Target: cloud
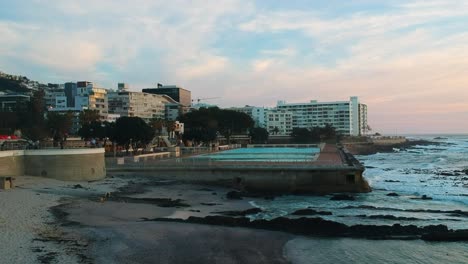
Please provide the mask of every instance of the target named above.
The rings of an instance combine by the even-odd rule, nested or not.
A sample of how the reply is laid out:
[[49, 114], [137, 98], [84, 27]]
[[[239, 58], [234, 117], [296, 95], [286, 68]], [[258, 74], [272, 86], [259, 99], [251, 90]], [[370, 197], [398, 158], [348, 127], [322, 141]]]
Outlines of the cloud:
[[[459, 123], [459, 117], [468, 114], [468, 107], [462, 100], [468, 97], [466, 70], [468, 66], [468, 32], [464, 27], [468, 20], [468, 4], [461, 1], [390, 1], [381, 9], [350, 8], [343, 11], [330, 12], [334, 6], [327, 9], [316, 8], [314, 3], [301, 7], [272, 8], [254, 1], [234, 0], [196, 2], [183, 0], [167, 1], [140, 0], [64, 1], [40, 0], [12, 11], [18, 18], [0, 18], [0, 67], [46, 82], [62, 82], [77, 79], [86, 79], [98, 82], [110, 88], [120, 81], [132, 83], [135, 90], [158, 82], [178, 84], [191, 90], [194, 97], [223, 97], [215, 101], [224, 107], [243, 104], [273, 106], [277, 100], [304, 102], [314, 99], [321, 101], [347, 100], [352, 95], [360, 96], [361, 101], [368, 104], [371, 126], [381, 131], [392, 131], [399, 121], [410, 132], [423, 127], [434, 131], [443, 127], [453, 131], [468, 130], [468, 123]], [[427, 121], [431, 114], [439, 116], [433, 121]]]

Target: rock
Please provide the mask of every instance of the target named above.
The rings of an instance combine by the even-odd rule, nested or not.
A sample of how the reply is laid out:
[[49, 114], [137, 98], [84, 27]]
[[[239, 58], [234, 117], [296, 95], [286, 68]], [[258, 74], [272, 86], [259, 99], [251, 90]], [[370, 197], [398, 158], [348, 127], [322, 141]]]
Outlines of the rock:
[[421, 197], [412, 197], [409, 199], [420, 200], [418, 199], [423, 200], [432, 200], [433, 198], [426, 195], [422, 195]]
[[422, 195], [421, 199], [424, 200], [432, 200], [433, 198], [426, 195]]
[[227, 199], [236, 200], [241, 200], [242, 198], [242, 193], [238, 191], [231, 191], [227, 193], [226, 196]]
[[229, 216], [244, 216], [248, 215], [255, 214], [262, 212], [263, 211], [259, 208], [252, 208], [242, 211], [227, 211], [215, 212], [213, 213], [220, 214], [221, 214]]
[[421, 238], [422, 240], [431, 241], [468, 241], [468, 230], [455, 230], [457, 231], [447, 232], [434, 232], [426, 234], [423, 234]]
[[323, 211], [318, 211], [311, 209], [299, 209], [292, 213], [292, 215], [332, 215], [332, 213], [331, 212]]
[[400, 195], [394, 192], [391, 193], [389, 193], [385, 196], [392, 196], [395, 197]]
[[83, 185], [77, 184], [73, 186], [73, 189], [82, 189], [85, 187], [81, 186]]
[[401, 181], [397, 180], [385, 180], [384, 182], [394, 183], [399, 182]]
[[354, 201], [355, 199], [355, 197], [350, 195], [344, 194], [336, 194], [338, 195], [334, 195], [329, 199], [332, 200], [336, 200], [338, 201], [343, 200]]
[[217, 195], [217, 193], [215, 192], [210, 193], [213, 195]]

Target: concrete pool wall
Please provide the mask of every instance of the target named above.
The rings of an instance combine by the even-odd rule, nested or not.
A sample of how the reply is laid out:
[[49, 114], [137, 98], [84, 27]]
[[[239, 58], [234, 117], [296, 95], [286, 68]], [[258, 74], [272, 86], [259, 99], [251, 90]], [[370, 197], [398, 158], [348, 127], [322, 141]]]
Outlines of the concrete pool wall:
[[103, 179], [106, 175], [106, 171], [103, 148], [95, 148], [91, 149], [51, 149], [0, 151], [0, 176], [21, 176], [25, 175], [34, 176], [39, 176], [70, 181], [86, 181]]
[[109, 158], [108, 169], [108, 174], [128, 174], [152, 176], [161, 179], [224, 185], [246, 190], [248, 191], [269, 192], [308, 193], [358, 192], [370, 192], [370, 187], [362, 175], [364, 168], [353, 156], [342, 149], [336, 149], [336, 154], [340, 160], [340, 164], [324, 164], [308, 162], [290, 163], [255, 163], [221, 162], [200, 161], [196, 159], [180, 159], [161, 162], [135, 163], [128, 163], [124, 166], [113, 163]]

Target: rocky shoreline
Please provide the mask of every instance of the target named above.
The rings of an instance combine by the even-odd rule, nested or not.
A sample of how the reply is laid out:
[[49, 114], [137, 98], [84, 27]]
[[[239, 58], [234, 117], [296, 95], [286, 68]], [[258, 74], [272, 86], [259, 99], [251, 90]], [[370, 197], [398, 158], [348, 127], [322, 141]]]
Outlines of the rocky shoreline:
[[386, 144], [362, 143], [351, 143], [345, 144], [345, 148], [353, 155], [370, 155], [378, 153], [394, 152], [396, 148], [397, 149], [401, 150], [409, 148], [415, 146], [436, 145], [439, 143], [426, 140], [408, 140], [404, 143]]
[[[186, 219], [154, 218], [155, 219], [141, 219], [145, 221], [174, 222], [233, 227], [240, 227], [285, 232], [297, 235], [324, 237], [343, 237], [354, 238], [377, 239], [402, 239], [406, 240], [413, 239], [419, 239], [427, 241], [468, 241], [468, 229], [464, 230], [450, 230], [444, 225], [433, 225], [422, 227], [418, 227], [414, 225], [405, 225], [395, 224], [391, 226], [379, 225], [358, 225], [348, 226], [344, 224], [319, 218], [308, 218], [304, 217], [292, 219], [292, 218], [279, 217], [271, 220], [251, 220], [246, 217], [216, 216], [195, 217], [191, 216]], [[240, 211], [238, 215], [243, 215]]]

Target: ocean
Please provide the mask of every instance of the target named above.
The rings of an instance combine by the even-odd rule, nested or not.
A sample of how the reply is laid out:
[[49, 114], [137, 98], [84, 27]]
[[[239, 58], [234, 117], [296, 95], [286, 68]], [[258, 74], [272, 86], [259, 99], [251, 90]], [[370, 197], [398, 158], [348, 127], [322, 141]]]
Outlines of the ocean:
[[[370, 193], [355, 194], [356, 201], [332, 201], [329, 196], [306, 196], [290, 195], [277, 197], [273, 200], [257, 201], [254, 205], [263, 209], [263, 213], [258, 214], [253, 217], [270, 219], [280, 216], [295, 217], [290, 214], [299, 209], [309, 208], [333, 213], [329, 215], [320, 215], [322, 218], [350, 225], [362, 224], [369, 225], [390, 225], [395, 224], [423, 226], [441, 224], [451, 229], [468, 229], [468, 135], [409, 136], [408, 139], [423, 139], [431, 142], [431, 144], [413, 146], [406, 149], [394, 149], [394, 152], [356, 156], [366, 168], [364, 175], [373, 189]], [[376, 241], [362, 239], [336, 238], [319, 239], [315, 238], [300, 238], [289, 242], [285, 253], [296, 263], [468, 263], [468, 243], [434, 243], [419, 241], [388, 240]]]

